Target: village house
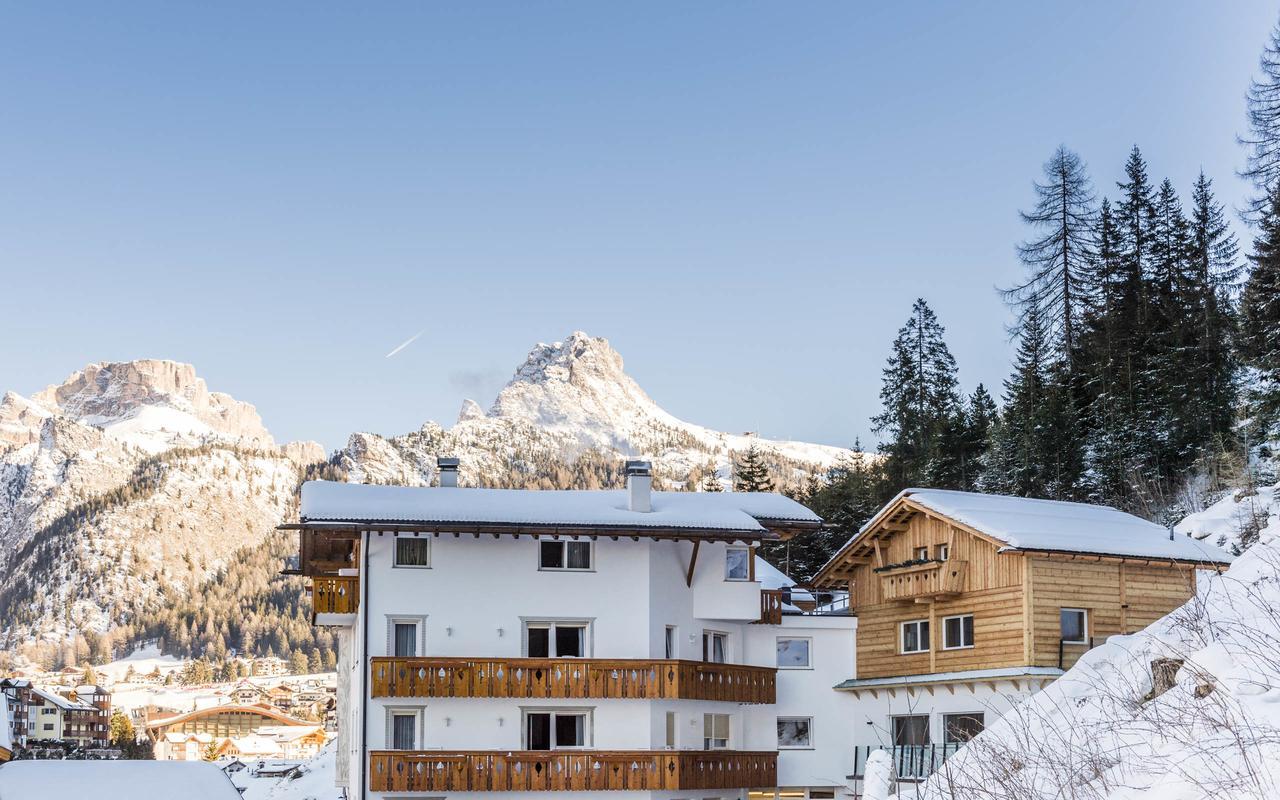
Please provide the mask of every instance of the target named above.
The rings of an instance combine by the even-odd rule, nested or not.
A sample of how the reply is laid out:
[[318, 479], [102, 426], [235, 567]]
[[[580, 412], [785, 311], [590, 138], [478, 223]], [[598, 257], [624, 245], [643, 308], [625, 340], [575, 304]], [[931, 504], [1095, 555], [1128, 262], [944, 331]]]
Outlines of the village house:
[[65, 690], [65, 694], [33, 684], [25, 679], [6, 678], [0, 682], [9, 723], [9, 734], [12, 741], [21, 747], [32, 741], [65, 741], [82, 747], [101, 748], [110, 744], [109, 720], [111, 713], [111, 694], [100, 686], [88, 684]]
[[296, 727], [319, 731], [323, 740], [324, 734], [321, 726], [290, 717], [266, 704], [252, 705], [223, 705], [211, 706], [167, 717], [152, 719], [146, 725], [146, 732], [154, 746], [155, 758], [159, 760], [196, 760], [218, 751], [228, 740], [256, 736], [266, 728], [273, 732], [282, 727]]
[[1231, 558], [1221, 550], [1110, 507], [933, 489], [907, 489], [882, 508], [813, 578], [815, 587], [845, 590], [858, 619], [856, 663], [850, 675], [835, 688], [853, 700], [849, 723], [856, 732], [856, 774], [870, 749], [893, 746], [900, 776], [917, 777], [928, 773], [941, 759], [1022, 698], [1059, 676], [1089, 649], [1112, 635], [1136, 632], [1183, 604], [1194, 595], [1198, 570], [1223, 570]]
[[523, 797], [582, 797], [685, 798], [772, 797], [781, 785], [790, 797], [845, 797], [852, 737], [829, 686], [847, 676], [854, 657], [855, 619], [842, 610], [832, 614], [760, 567], [756, 545], [817, 530], [822, 521], [802, 505], [777, 494], [654, 492], [647, 462], [628, 462], [625, 491], [533, 491], [457, 488], [457, 460], [440, 459], [440, 488], [415, 488], [312, 482], [303, 485], [300, 523], [300, 571], [311, 578], [314, 620], [339, 636], [337, 781], [351, 797], [395, 797], [424, 792], [454, 799], [517, 791]]

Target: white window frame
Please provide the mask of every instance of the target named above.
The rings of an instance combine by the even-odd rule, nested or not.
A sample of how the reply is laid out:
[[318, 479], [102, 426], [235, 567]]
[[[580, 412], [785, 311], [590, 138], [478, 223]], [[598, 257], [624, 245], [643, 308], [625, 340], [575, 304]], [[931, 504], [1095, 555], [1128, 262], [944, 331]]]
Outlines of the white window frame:
[[[731, 663], [730, 642], [729, 632], [708, 629], [704, 629], [702, 633], [702, 654], [704, 663]], [[708, 657], [714, 653], [714, 643], [715, 637], [720, 637], [724, 640], [722, 649], [724, 660], [720, 662], [711, 661]]]
[[971, 712], [947, 712], [942, 714], [942, 722], [943, 744], [962, 744], [972, 739], [960, 741], [961, 740], [952, 741], [951, 736], [951, 730], [948, 720], [953, 717], [972, 717], [981, 718], [982, 724], [982, 730], [986, 729], [985, 711], [975, 711]]
[[[557, 618], [521, 617], [521, 652], [523, 657], [529, 658], [529, 627], [550, 627], [549, 638], [549, 648], [554, 648], [556, 638], [554, 629], [558, 626], [585, 628], [583, 635], [583, 654], [581, 658], [592, 658], [594, 639], [594, 618]], [[572, 656], [548, 655], [547, 658], [575, 658]]]
[[[753, 548], [746, 546], [726, 546], [725, 553], [724, 580], [732, 582], [750, 582], [752, 579], [752, 571]], [[732, 552], [744, 552], [746, 555], [746, 577], [733, 577], [730, 575], [729, 562], [729, 554]]]
[[[904, 655], [912, 655], [930, 652], [931, 648], [931, 644], [932, 626], [929, 626], [929, 619], [916, 619], [900, 622], [899, 625], [899, 654]], [[923, 649], [913, 650], [907, 650], [905, 646], [906, 637], [905, 632], [907, 626], [912, 625], [918, 626], [922, 624], [929, 627], [929, 636], [920, 637], [917, 629], [917, 637], [924, 645]]]
[[[580, 750], [589, 749], [594, 746], [594, 732], [593, 717], [594, 707], [531, 707], [521, 706], [521, 729], [520, 733], [522, 749], [529, 750], [528, 731], [528, 717], [533, 714], [550, 714], [552, 718], [549, 731], [552, 742], [549, 752], [560, 750]], [[584, 716], [583, 731], [584, 742], [582, 745], [558, 746], [555, 740], [556, 736], [555, 717], [559, 715], [570, 716]]]
[[[552, 540], [544, 539], [539, 539], [537, 548], [538, 570], [550, 572], [594, 572], [596, 569], [595, 542], [567, 539]], [[589, 566], [585, 568], [569, 567], [568, 547], [570, 543], [587, 545]], [[542, 546], [547, 543], [560, 545], [562, 554], [561, 562], [566, 566], [558, 567], [543, 566], [541, 559]]]
[[[976, 646], [972, 640], [969, 644], [963, 644], [964, 632], [963, 621], [960, 628], [962, 644], [957, 645], [947, 645], [947, 624], [948, 620], [970, 618], [972, 621], [974, 614], [970, 613], [965, 614], [951, 615], [942, 618], [942, 638], [943, 650], [955, 650], [972, 649]], [[976, 628], [972, 623], [970, 627], [974, 639], [976, 642]]]
[[[434, 549], [430, 536], [396, 535], [393, 540], [392, 561], [393, 568], [406, 569], [430, 569], [433, 561]], [[427, 550], [427, 563], [424, 565], [406, 564], [402, 564], [398, 562], [399, 552], [399, 544], [400, 540], [425, 542]]]
[[664, 628], [664, 655], [666, 659], [678, 659], [679, 655], [679, 645], [678, 626], [672, 625], [666, 625]]
[[[812, 637], [793, 636], [780, 636], [775, 638], [775, 665], [778, 670], [811, 670], [814, 668], [813, 663], [813, 641]], [[777, 645], [784, 641], [801, 641], [806, 643], [807, 647], [806, 651], [807, 659], [805, 665], [783, 665], [777, 662]]]
[[394, 750], [394, 716], [414, 716], [414, 746], [407, 751], [396, 751], [400, 752], [420, 751], [425, 749], [424, 738], [424, 708], [420, 706], [387, 706], [385, 710], [385, 744], [387, 750]]
[[[704, 712], [703, 717], [703, 750], [708, 751], [732, 749], [732, 732], [733, 722], [731, 714], [716, 712]], [[723, 737], [724, 745], [720, 746], [708, 743], [716, 741], [717, 737], [707, 737], [707, 724], [710, 719], [723, 717], [726, 721], [725, 737]], [[712, 731], [713, 735], [715, 726], [712, 721]]]
[[949, 560], [950, 545], [945, 543], [937, 546], [937, 561], [945, 561]]
[[[1060, 639], [1064, 645], [1087, 645], [1089, 642], [1089, 609], [1069, 607], [1060, 607], [1059, 612]], [[1063, 612], [1078, 612], [1082, 617], [1081, 633], [1083, 638], [1079, 640], [1072, 640], [1062, 639], [1061, 618]]]
[[386, 653], [387, 657], [396, 657], [395, 652], [395, 629], [397, 624], [411, 624], [416, 627], [415, 636], [415, 653], [411, 656], [398, 656], [402, 657], [422, 657], [425, 653], [425, 616], [417, 615], [386, 615], [387, 629]]
[[913, 560], [929, 560], [930, 558], [929, 552], [930, 548], [926, 545], [913, 548]]
[[806, 720], [808, 723], [808, 743], [803, 745], [784, 745], [779, 741], [777, 745], [777, 750], [811, 750], [815, 749], [814, 739], [813, 720], [813, 716], [803, 716], [788, 715], [784, 716], [777, 716], [775, 720], [777, 724], [785, 720]]

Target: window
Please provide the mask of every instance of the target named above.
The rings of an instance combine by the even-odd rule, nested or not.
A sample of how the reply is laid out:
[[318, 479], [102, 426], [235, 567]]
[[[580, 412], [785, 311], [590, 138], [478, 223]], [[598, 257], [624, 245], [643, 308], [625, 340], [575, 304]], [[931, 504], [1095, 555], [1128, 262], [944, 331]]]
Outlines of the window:
[[668, 711], [665, 716], [665, 746], [669, 749], [673, 749], [676, 747], [677, 727], [677, 713]]
[[719, 663], [725, 663], [727, 656], [727, 634], [718, 632], [704, 631], [702, 642], [702, 660], [706, 662]]
[[948, 743], [963, 743], [970, 740], [984, 729], [984, 712], [973, 712], [972, 713], [950, 714], [944, 715], [944, 741]]
[[414, 709], [390, 709], [388, 713], [388, 739], [393, 750], [413, 750], [418, 749], [418, 739], [421, 717], [421, 711]]
[[949, 544], [941, 544], [937, 546], [937, 561], [945, 561], [949, 559]]
[[1072, 644], [1086, 644], [1088, 634], [1087, 611], [1082, 609], [1061, 608], [1060, 613], [1060, 633], [1063, 643]]
[[726, 566], [725, 579], [733, 581], [746, 581], [751, 580], [751, 556], [749, 548], [741, 547], [728, 547], [726, 551]]
[[388, 619], [388, 644], [387, 651], [390, 655], [398, 657], [414, 657], [421, 654], [422, 631], [424, 620], [420, 617], [393, 617]]
[[540, 541], [539, 546], [539, 568], [543, 570], [589, 570], [593, 569], [592, 558], [592, 546], [590, 542], [567, 541]]
[[704, 750], [727, 749], [729, 745], [729, 722], [730, 718], [728, 714], [709, 714], [704, 714]]
[[395, 554], [394, 567], [412, 567], [425, 568], [430, 567], [430, 539], [426, 537], [397, 537], [395, 541]]
[[49, 731], [53, 730], [54, 726], [53, 723], [44, 723], [42, 727], [43, 730]]
[[929, 620], [916, 620], [907, 622], [901, 623], [901, 654], [907, 654], [928, 652], [930, 648]]
[[897, 716], [892, 718], [893, 728], [893, 745], [898, 746], [926, 745], [930, 744], [929, 725], [929, 715], [910, 715], [908, 716]]
[[970, 648], [974, 646], [974, 630], [973, 626], [974, 620], [973, 615], [948, 616], [943, 619], [944, 631], [943, 649], [957, 649]]
[[915, 548], [915, 560], [929, 560], [929, 548], [925, 546]]
[[674, 626], [666, 626], [664, 632], [664, 658], [669, 659], [675, 659], [677, 650], [677, 628]]
[[810, 652], [811, 648], [811, 640], [807, 638], [777, 638], [776, 643], [776, 666], [780, 668], [811, 668]]
[[528, 622], [526, 626], [526, 656], [534, 658], [545, 658], [586, 657], [586, 644], [587, 624], [583, 622]]
[[563, 711], [525, 711], [525, 748], [529, 750], [547, 750], [587, 747], [588, 712], [581, 710]]
[[811, 729], [812, 725], [812, 718], [806, 717], [777, 717], [777, 745], [779, 749], [803, 749], [812, 747]]

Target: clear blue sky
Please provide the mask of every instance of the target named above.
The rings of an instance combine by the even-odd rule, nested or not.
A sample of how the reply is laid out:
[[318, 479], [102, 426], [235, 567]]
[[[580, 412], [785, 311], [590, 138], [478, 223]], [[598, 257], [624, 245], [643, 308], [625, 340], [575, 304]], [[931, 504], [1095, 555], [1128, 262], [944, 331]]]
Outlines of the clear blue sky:
[[[981, 381], [997, 389], [1008, 368], [1007, 315], [994, 290], [1020, 274], [1012, 246], [1024, 234], [1015, 212], [1031, 203], [1030, 183], [1060, 141], [1082, 153], [1100, 189], [1111, 192], [1130, 145], [1141, 144], [1156, 179], [1168, 174], [1184, 196], [1202, 166], [1231, 205], [1240, 203], [1244, 91], [1278, 9], [1274, 2], [1020, 2], [1000, 3], [376, 3], [4, 3], [0, 30], [0, 388], [30, 393], [92, 361], [156, 356], [192, 362], [213, 387], [254, 403], [278, 439], [313, 438], [336, 448], [352, 430], [402, 433], [430, 418], [451, 423], [464, 396], [487, 405], [532, 344], [582, 329], [611, 339], [642, 386], [673, 414], [711, 426], [846, 445], [867, 434], [890, 341], [917, 295], [926, 297], [946, 326], [966, 390]], [[384, 354], [423, 328], [423, 337], [389, 360]]]

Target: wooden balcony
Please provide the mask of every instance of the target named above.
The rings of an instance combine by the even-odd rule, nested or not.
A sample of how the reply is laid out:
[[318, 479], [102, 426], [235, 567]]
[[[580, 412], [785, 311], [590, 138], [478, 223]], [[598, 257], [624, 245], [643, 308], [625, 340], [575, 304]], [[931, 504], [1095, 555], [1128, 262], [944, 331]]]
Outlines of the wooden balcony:
[[784, 592], [780, 590], [760, 590], [761, 613], [758, 623], [776, 625], [781, 624], [784, 599]]
[[881, 587], [884, 601], [908, 601], [941, 597], [957, 594], [963, 591], [968, 565], [967, 561], [948, 560], [895, 568], [880, 573]]
[[660, 791], [771, 788], [776, 784], [777, 753], [756, 751], [560, 751], [374, 751], [370, 753], [370, 789], [375, 792], [438, 792], [503, 791], [510, 792], [611, 790]]
[[776, 668], [679, 660], [534, 659], [530, 658], [495, 659], [375, 657], [371, 659], [372, 697], [449, 697], [571, 699], [681, 699], [722, 701], [753, 704], [773, 704], [776, 700]]
[[343, 615], [354, 615], [359, 607], [359, 576], [317, 576], [312, 579], [311, 593], [313, 608], [312, 618], [313, 624], [317, 624], [317, 616], [322, 614]]

